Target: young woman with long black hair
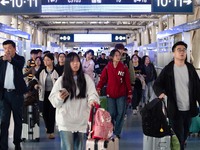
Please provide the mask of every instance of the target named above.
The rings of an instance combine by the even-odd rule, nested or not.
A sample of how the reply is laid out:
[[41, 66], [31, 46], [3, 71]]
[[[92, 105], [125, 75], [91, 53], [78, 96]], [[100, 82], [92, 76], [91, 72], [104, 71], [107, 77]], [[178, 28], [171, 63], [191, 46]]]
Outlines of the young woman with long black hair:
[[49, 97], [49, 99], [52, 104], [56, 109], [56, 121], [58, 125], [58, 129], [60, 133], [61, 141], [61, 150], [85, 150], [85, 136], [89, 114], [90, 105], [95, 103], [99, 103], [99, 97], [95, 88], [94, 82], [88, 75], [83, 73], [81, 63], [78, 54], [71, 52], [66, 57], [64, 70], [64, 74], [60, 77], [59, 77], [54, 86]]

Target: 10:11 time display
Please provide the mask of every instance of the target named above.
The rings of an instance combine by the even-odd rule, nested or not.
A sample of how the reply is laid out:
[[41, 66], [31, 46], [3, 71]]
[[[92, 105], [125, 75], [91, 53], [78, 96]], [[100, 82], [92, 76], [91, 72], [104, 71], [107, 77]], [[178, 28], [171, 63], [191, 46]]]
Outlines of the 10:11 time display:
[[28, 3], [28, 4], [30, 8], [34, 7], [38, 7], [38, 0], [12, 0], [12, 7], [15, 8], [15, 7], [20, 8], [25, 4]]
[[185, 3], [186, 1], [186, 3], [190, 1], [191, 0], [157, 0], [157, 6], [165, 7], [168, 6], [169, 3], [173, 3], [174, 1], [174, 7], [178, 7], [176, 6], [181, 7], [183, 6], [183, 1]]

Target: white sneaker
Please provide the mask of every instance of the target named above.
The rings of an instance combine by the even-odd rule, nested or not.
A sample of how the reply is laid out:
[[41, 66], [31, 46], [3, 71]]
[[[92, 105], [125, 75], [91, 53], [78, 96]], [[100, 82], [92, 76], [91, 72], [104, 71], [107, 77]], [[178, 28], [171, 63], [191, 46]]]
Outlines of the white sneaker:
[[127, 114], [124, 115], [124, 120], [128, 119], [127, 118]]
[[137, 110], [135, 109], [133, 109], [133, 115], [137, 115]]

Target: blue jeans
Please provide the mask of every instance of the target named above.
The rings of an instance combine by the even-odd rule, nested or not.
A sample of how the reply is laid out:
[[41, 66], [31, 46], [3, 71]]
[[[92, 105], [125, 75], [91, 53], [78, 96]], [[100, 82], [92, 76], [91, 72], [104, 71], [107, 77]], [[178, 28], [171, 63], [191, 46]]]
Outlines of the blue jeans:
[[85, 150], [86, 136], [86, 134], [85, 133], [75, 132], [73, 133], [69, 131], [60, 131], [61, 145], [61, 150]]
[[123, 125], [124, 121], [124, 117], [126, 109], [126, 98], [125, 96], [117, 98], [116, 99], [112, 98], [110, 98], [108, 96], [107, 103], [107, 108], [109, 113], [110, 113], [112, 120], [112, 122], [114, 126], [114, 134], [116, 135], [120, 135], [121, 133], [121, 132]]

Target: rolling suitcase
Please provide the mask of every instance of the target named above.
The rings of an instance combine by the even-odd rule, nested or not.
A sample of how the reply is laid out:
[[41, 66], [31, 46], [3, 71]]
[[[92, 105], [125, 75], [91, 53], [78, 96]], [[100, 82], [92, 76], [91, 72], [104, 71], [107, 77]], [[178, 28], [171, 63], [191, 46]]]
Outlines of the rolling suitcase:
[[143, 138], [143, 150], [171, 150], [171, 136], [167, 136], [160, 138], [153, 137], [144, 135]]
[[152, 140], [153, 146], [153, 148], [151, 149], [156, 150], [171, 150], [171, 136], [164, 136], [166, 137], [158, 138], [153, 137], [153, 142]]
[[154, 150], [152, 149], [153, 147], [153, 137], [147, 136], [143, 134], [143, 150]]
[[33, 105], [30, 105], [26, 107], [25, 106], [23, 112], [23, 116], [22, 133], [22, 140], [25, 141], [34, 141], [39, 142], [40, 138], [40, 134], [39, 121], [39, 107], [38, 103], [34, 103]]
[[86, 141], [86, 150], [119, 150], [119, 139], [117, 138], [112, 138], [114, 139], [105, 140], [89, 139]]

